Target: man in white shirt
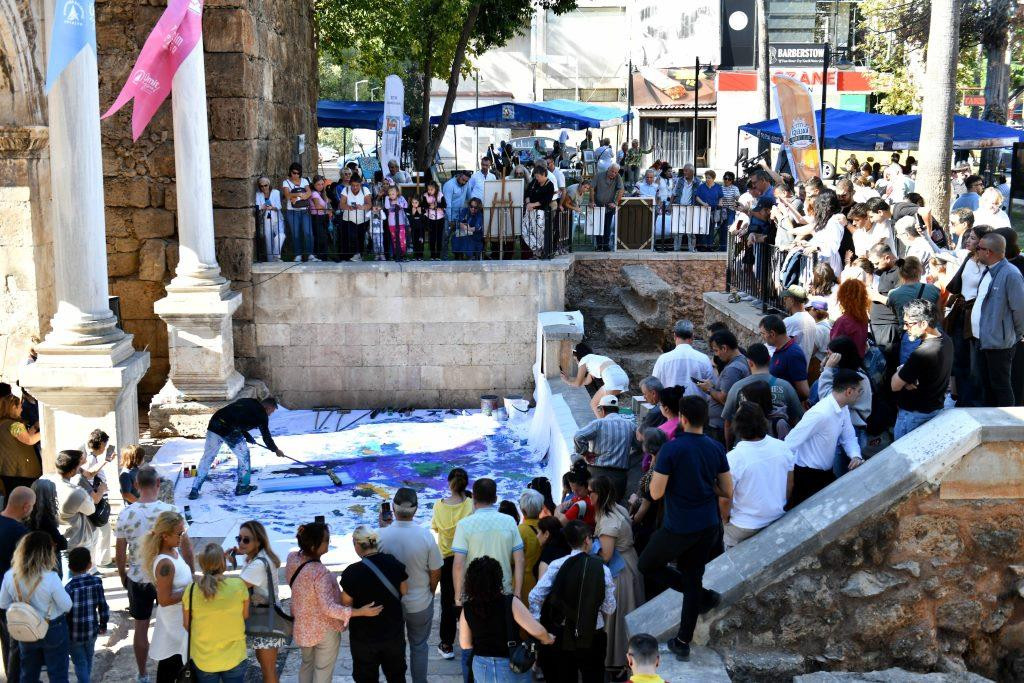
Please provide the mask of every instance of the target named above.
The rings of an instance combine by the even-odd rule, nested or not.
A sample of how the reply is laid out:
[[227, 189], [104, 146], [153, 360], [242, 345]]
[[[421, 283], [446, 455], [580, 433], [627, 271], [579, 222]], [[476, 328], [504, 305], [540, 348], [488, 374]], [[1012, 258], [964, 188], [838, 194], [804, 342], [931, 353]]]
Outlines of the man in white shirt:
[[732, 499], [723, 499], [724, 544], [727, 549], [754, 535], [783, 515], [787, 500], [792, 490], [795, 455], [782, 441], [767, 435], [768, 423], [760, 407], [752, 403], [744, 403], [737, 410], [732, 422], [733, 430], [739, 441], [727, 456], [734, 486]]
[[703, 396], [692, 380], [712, 380], [714, 375], [712, 366], [708, 357], [693, 348], [693, 323], [687, 319], [677, 322], [674, 329], [675, 349], [659, 356], [655, 363], [652, 374], [666, 387], [679, 386], [684, 388], [684, 395]]
[[484, 201], [484, 187], [485, 181], [492, 180], [496, 180], [495, 174], [490, 173], [491, 159], [485, 156], [481, 158], [481, 170], [474, 172], [470, 178], [466, 186], [467, 192], [469, 197]]
[[418, 499], [415, 489], [400, 487], [393, 498], [394, 522], [382, 519], [383, 528], [380, 533], [380, 550], [393, 556], [404, 565], [408, 578], [408, 591], [402, 598], [403, 613], [409, 642], [410, 675], [414, 683], [426, 683], [427, 678], [428, 643], [434, 611], [434, 594], [441, 577], [442, 560], [439, 549], [428, 529], [412, 521], [418, 508]]
[[788, 315], [783, 321], [788, 335], [796, 339], [796, 343], [802, 348], [808, 363], [808, 367], [817, 350], [817, 336], [816, 321], [805, 309], [808, 299], [805, 289], [798, 285], [792, 285], [783, 292], [782, 304]]
[[857, 401], [862, 391], [861, 376], [853, 370], [841, 369], [834, 374], [832, 395], [823, 398], [805, 414], [785, 439], [785, 445], [795, 453], [794, 485], [786, 509], [791, 509], [824, 488], [836, 478], [833, 470], [837, 445], [841, 445], [850, 460], [849, 470], [855, 469], [863, 463], [860, 446], [850, 418], [849, 407]]
[[401, 170], [397, 161], [391, 160], [387, 163], [388, 169], [384, 176], [386, 180], [390, 180], [395, 184], [407, 184], [412, 182], [411, 177], [408, 171]]
[[566, 186], [564, 173], [558, 168], [554, 157], [548, 157], [546, 161], [546, 167], [548, 170], [548, 178], [553, 182], [555, 191], [554, 197], [556, 202], [560, 200]]
[[918, 227], [916, 216], [905, 216], [897, 221], [895, 227], [896, 235], [906, 246], [905, 258], [912, 256], [918, 258], [924, 268], [926, 274], [929, 270], [930, 258], [936, 254], [931, 242], [923, 235], [923, 228]]

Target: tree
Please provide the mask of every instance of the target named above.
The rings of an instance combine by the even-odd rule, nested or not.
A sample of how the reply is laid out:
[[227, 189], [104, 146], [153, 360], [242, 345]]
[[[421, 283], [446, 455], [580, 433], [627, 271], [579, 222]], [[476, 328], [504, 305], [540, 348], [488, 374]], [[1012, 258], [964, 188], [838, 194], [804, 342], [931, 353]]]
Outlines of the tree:
[[[1009, 114], [1009, 94], [1011, 73], [1010, 66], [1010, 44], [1016, 2], [1012, 0], [987, 0], [987, 10], [978, 23], [981, 44], [985, 51], [986, 63], [985, 90], [985, 105], [982, 119], [1005, 125]], [[995, 165], [999, 151], [995, 149], [987, 149], [982, 152], [981, 168], [982, 172], [991, 171]]]
[[[766, 120], [774, 118], [771, 110], [769, 50], [770, 38], [767, 25], [768, 21], [768, 0], [756, 0], [757, 28], [758, 95], [760, 105], [762, 120]], [[759, 154], [770, 148], [770, 143], [764, 140], [759, 140]]]
[[[418, 136], [416, 140], [415, 166], [425, 170], [434, 157], [442, 139], [453, 107], [460, 79], [471, 71], [471, 60], [490, 49], [502, 46], [527, 28], [535, 9], [561, 14], [575, 9], [577, 0], [408, 0], [384, 5], [374, 0], [316, 0], [315, 11], [320, 54], [337, 55], [348, 49], [354, 49], [365, 72], [382, 79], [391, 73], [404, 74], [408, 90], [409, 81], [416, 82], [419, 97]], [[429, 122], [430, 85], [433, 78], [444, 79], [448, 85], [439, 125], [432, 129]]]
[[956, 82], [960, 12], [960, 0], [932, 0], [929, 27], [928, 51], [920, 138], [930, 143], [920, 146], [916, 186], [940, 224], [946, 224], [950, 203], [950, 182], [949, 167], [952, 155], [953, 117], [956, 107]]

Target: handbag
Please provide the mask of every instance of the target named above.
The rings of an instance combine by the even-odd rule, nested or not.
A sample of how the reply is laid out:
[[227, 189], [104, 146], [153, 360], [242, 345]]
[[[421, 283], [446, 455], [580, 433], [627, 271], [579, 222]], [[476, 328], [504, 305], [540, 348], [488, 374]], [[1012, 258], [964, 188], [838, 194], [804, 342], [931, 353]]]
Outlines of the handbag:
[[191, 658], [190, 648], [191, 646], [191, 629], [192, 623], [195, 617], [192, 607], [192, 600], [195, 584], [188, 587], [189, 615], [189, 624], [187, 630], [187, 642], [185, 663], [179, 671], [175, 680], [178, 683], [194, 683], [197, 679], [195, 666]]
[[108, 499], [105, 495], [100, 501], [95, 504], [95, 511], [86, 517], [92, 524], [96, 528], [102, 527], [108, 524], [111, 513], [111, 507]]
[[254, 558], [263, 562], [266, 570], [269, 604], [265, 605], [251, 605], [249, 615], [245, 622], [245, 632], [247, 636], [258, 637], [291, 639], [293, 630], [294, 618], [282, 609], [277, 602], [276, 588], [273, 582], [269, 562], [263, 557]]
[[[310, 205], [310, 199], [298, 199], [291, 202], [291, 207], [296, 210], [301, 209], [308, 209]], [[301, 184], [301, 180], [299, 184], [292, 183], [289, 179], [289, 188], [292, 192], [304, 189]]]
[[508, 641], [510, 669], [515, 673], [522, 674], [530, 671], [537, 660], [537, 641], [531, 638], [521, 639], [514, 637], [519, 635], [519, 627], [514, 618], [512, 605], [514, 597], [510, 595], [506, 597], [506, 625]]

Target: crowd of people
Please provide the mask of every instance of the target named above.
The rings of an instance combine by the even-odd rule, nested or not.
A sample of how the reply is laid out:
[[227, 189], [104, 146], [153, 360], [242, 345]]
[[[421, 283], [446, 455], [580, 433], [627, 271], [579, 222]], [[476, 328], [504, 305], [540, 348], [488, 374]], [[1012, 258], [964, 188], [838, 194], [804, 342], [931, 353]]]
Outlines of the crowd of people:
[[731, 257], [733, 272], [750, 275], [748, 291], [784, 309], [785, 333], [799, 344], [810, 364], [812, 379], [819, 373], [829, 340], [844, 335], [852, 340], [878, 388], [876, 402], [909, 406], [908, 411], [931, 415], [943, 405], [936, 394], [923, 401], [918, 386], [896, 388], [889, 379], [906, 365], [915, 350], [932, 365], [952, 362], [952, 379], [947, 388], [956, 406], [1024, 406], [1024, 353], [1018, 353], [1024, 333], [1024, 258], [1007, 214], [1010, 195], [1005, 176], [994, 175], [994, 185], [985, 189], [983, 179], [959, 166], [952, 171], [953, 188], [959, 193], [951, 203], [948, 222], [941, 225], [934, 212], [914, 190], [912, 157], [902, 166], [895, 159], [885, 168], [848, 159], [847, 172], [830, 188], [817, 178], [795, 185], [791, 176], [776, 173], [764, 165], [751, 171], [738, 202], [741, 211], [731, 229], [736, 245]]

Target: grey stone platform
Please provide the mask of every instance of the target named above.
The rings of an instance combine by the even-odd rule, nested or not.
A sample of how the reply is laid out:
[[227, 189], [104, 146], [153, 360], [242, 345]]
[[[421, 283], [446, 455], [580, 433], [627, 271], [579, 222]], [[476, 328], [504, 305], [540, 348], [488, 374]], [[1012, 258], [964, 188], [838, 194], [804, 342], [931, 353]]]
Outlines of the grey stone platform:
[[[882, 511], [920, 486], [937, 483], [967, 454], [984, 442], [1024, 440], [1024, 408], [983, 409], [949, 409], [879, 453], [862, 465], [798, 506], [763, 531], [708, 563], [703, 586], [721, 592], [725, 606], [768, 585], [802, 558], [812, 555], [870, 517]], [[627, 615], [627, 625], [631, 633], [649, 633], [661, 639], [675, 632], [680, 618], [682, 598], [680, 593], [668, 590]], [[699, 627], [715, 620], [714, 612], [699, 620], [695, 642], [707, 642]]]

